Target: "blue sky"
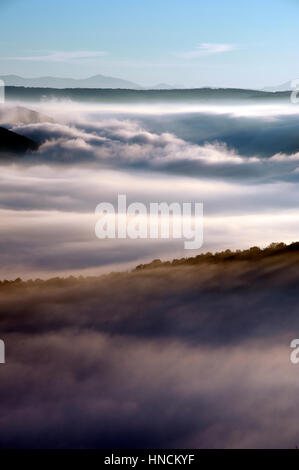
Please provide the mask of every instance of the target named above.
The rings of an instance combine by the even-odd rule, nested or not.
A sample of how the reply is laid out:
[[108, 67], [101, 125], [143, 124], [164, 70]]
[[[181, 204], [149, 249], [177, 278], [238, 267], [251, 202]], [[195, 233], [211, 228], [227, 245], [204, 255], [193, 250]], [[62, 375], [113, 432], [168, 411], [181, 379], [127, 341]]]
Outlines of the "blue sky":
[[299, 57], [298, 40], [299, 0], [252, 0], [248, 2], [237, 0], [118, 0], [0, 0], [0, 74], [15, 73], [26, 77], [45, 75], [87, 77], [98, 73], [115, 76], [148, 85], [164, 82], [189, 86], [222, 86], [259, 87], [276, 84], [299, 77], [298, 62]]

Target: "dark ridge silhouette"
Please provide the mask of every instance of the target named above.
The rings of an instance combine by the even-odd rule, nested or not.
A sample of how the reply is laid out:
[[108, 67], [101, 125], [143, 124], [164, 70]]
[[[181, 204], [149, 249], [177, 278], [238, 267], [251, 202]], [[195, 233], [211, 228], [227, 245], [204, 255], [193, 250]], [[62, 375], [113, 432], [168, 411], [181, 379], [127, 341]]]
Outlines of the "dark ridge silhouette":
[[270, 257], [274, 257], [280, 255], [284, 255], [286, 256], [293, 253], [299, 253], [299, 242], [294, 242], [289, 245], [282, 243], [277, 243], [273, 242], [270, 245], [263, 249], [255, 246], [245, 250], [240, 250], [232, 251], [228, 249], [224, 251], [215, 253], [213, 254], [209, 252], [188, 258], [175, 259], [172, 261], [167, 261], [163, 262], [159, 259], [156, 259], [149, 263], [145, 264], [141, 264], [136, 267], [135, 270], [139, 270], [163, 267], [169, 267], [185, 265], [196, 265], [205, 263], [216, 264], [225, 262], [242, 261], [247, 261], [256, 262]]
[[0, 154], [15, 153], [24, 153], [24, 152], [36, 150], [38, 146], [34, 141], [24, 136], [20, 135], [5, 128], [0, 127]]
[[[282, 242], [274, 242], [262, 249], [256, 246], [243, 250], [232, 251], [228, 249], [224, 251], [213, 253], [209, 252], [198, 255], [194, 257], [177, 259], [170, 261], [162, 261], [159, 259], [155, 259], [149, 263], [138, 265], [132, 272], [144, 271], [161, 268], [172, 268], [188, 266], [213, 265], [226, 265], [229, 267], [235, 263], [244, 262], [255, 264], [262, 263], [267, 260], [272, 261], [279, 257], [279, 263], [284, 265], [290, 263], [299, 261], [299, 242], [294, 242], [288, 245]], [[26, 283], [30, 285], [53, 285], [57, 284], [68, 285], [85, 281], [95, 281], [108, 278], [123, 277], [131, 273], [126, 272], [114, 272], [98, 276], [70, 276], [66, 278], [62, 277], [56, 277], [45, 280], [39, 279], [24, 281], [19, 277], [14, 280], [0, 280], [0, 286], [18, 285]]]
[[74, 101], [81, 102], [137, 103], [159, 103], [186, 102], [219, 104], [220, 103], [236, 103], [240, 102], [245, 103], [265, 102], [269, 103], [274, 102], [290, 102], [290, 92], [269, 92], [253, 90], [239, 89], [220, 89], [207, 88], [191, 89], [151, 90], [116, 89], [92, 88], [68, 88], [64, 89], [52, 88], [34, 88], [6, 86], [5, 91], [7, 100], [39, 101], [42, 99], [70, 99]]

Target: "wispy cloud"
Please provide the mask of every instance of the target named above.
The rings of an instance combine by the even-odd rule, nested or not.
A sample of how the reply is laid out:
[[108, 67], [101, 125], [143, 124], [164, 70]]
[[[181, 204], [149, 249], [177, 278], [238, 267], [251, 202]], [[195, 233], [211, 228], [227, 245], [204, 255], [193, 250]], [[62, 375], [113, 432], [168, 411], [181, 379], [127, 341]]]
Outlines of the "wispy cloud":
[[237, 46], [232, 44], [210, 43], [201, 43], [194, 49], [190, 51], [175, 53], [176, 56], [181, 58], [188, 59], [192, 59], [204, 56], [207, 56], [222, 53], [238, 49], [237, 48]]
[[26, 56], [6, 57], [5, 59], [24, 61], [38, 61], [61, 62], [66, 62], [84, 59], [88, 59], [93, 58], [102, 57], [107, 55], [107, 53], [103, 51], [75, 51], [71, 52], [59, 51], [55, 51], [47, 55]]

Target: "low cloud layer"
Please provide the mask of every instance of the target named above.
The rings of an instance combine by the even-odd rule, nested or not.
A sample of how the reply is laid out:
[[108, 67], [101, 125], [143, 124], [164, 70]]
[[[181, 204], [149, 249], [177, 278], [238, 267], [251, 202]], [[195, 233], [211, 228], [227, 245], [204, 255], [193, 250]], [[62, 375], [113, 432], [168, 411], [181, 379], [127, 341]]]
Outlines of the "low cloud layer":
[[164, 259], [189, 255], [183, 248], [183, 241], [99, 240], [95, 237], [95, 208], [101, 201], [116, 204], [118, 194], [127, 194], [128, 203], [139, 201], [147, 206], [151, 202], [204, 202], [204, 244], [201, 251], [213, 251], [225, 248], [244, 248], [254, 244], [265, 246], [273, 240], [291, 242], [298, 239], [298, 190], [297, 115], [282, 107], [279, 116], [269, 106], [262, 114], [254, 116], [251, 108], [246, 116], [241, 116], [237, 106], [229, 112], [221, 108], [199, 113], [172, 112], [151, 114], [137, 113], [128, 106], [127, 113], [102, 112], [100, 107], [76, 107], [71, 103], [63, 105], [59, 103], [41, 103], [40, 109], [28, 111], [23, 107], [2, 109], [0, 115], [1, 125], [34, 139], [40, 146], [37, 152], [1, 160], [0, 189], [1, 216], [3, 223], [0, 230], [3, 250], [0, 278], [25, 278], [100, 272], [132, 268], [137, 264], [159, 257]]
[[92, 280], [53, 280], [43, 284], [16, 284], [12, 286], [1, 286], [0, 317], [1, 334], [6, 344], [6, 365], [1, 367], [0, 397], [2, 405], [0, 415], [0, 447], [153, 448], [240, 448], [244, 447], [295, 448], [299, 435], [296, 411], [298, 407], [298, 368], [290, 362], [290, 340], [298, 336], [297, 293], [298, 275], [295, 260], [276, 259], [254, 267], [245, 262], [230, 266], [185, 267], [114, 275]]
[[297, 137], [298, 115], [284, 115], [273, 117], [236, 117], [226, 114], [191, 114], [148, 117], [136, 116], [91, 116], [88, 120], [80, 118], [70, 122], [38, 122], [13, 125], [9, 123], [11, 130], [31, 138], [40, 145], [38, 152], [26, 156], [25, 165], [40, 162], [59, 164], [79, 164], [89, 166], [103, 166], [112, 168], [135, 169], [206, 178], [218, 178], [232, 181], [241, 179], [250, 182], [284, 180], [297, 180], [297, 169], [299, 158], [299, 141]]

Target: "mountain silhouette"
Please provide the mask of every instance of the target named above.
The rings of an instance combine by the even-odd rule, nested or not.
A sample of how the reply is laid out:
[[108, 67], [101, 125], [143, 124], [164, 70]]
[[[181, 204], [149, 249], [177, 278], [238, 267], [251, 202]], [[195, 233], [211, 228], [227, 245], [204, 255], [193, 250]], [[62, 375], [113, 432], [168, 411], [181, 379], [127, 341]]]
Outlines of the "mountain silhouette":
[[68, 89], [73, 88], [93, 88], [100, 89], [98, 88], [111, 89], [122, 89], [145, 90], [151, 89], [156, 90], [167, 90], [180, 88], [183, 86], [161, 83], [150, 86], [142, 86], [134, 82], [114, 77], [99, 74], [85, 79], [64, 78], [45, 76], [33, 78], [24, 78], [17, 75], [4, 75], [0, 76], [0, 81], [1, 79], [7, 87], [8, 86], [42, 88]]
[[20, 135], [5, 128], [0, 127], [0, 153], [21, 153], [29, 151], [36, 150], [38, 146], [34, 141], [24, 136]]
[[25, 78], [15, 75], [4, 75], [0, 76], [6, 86], [34, 87], [41, 88], [54, 88], [58, 89], [69, 88], [108, 88], [137, 89], [141, 89], [141, 86], [133, 82], [117, 78], [101, 75], [100, 74], [85, 79], [63, 78], [47, 76], [32, 78]]

